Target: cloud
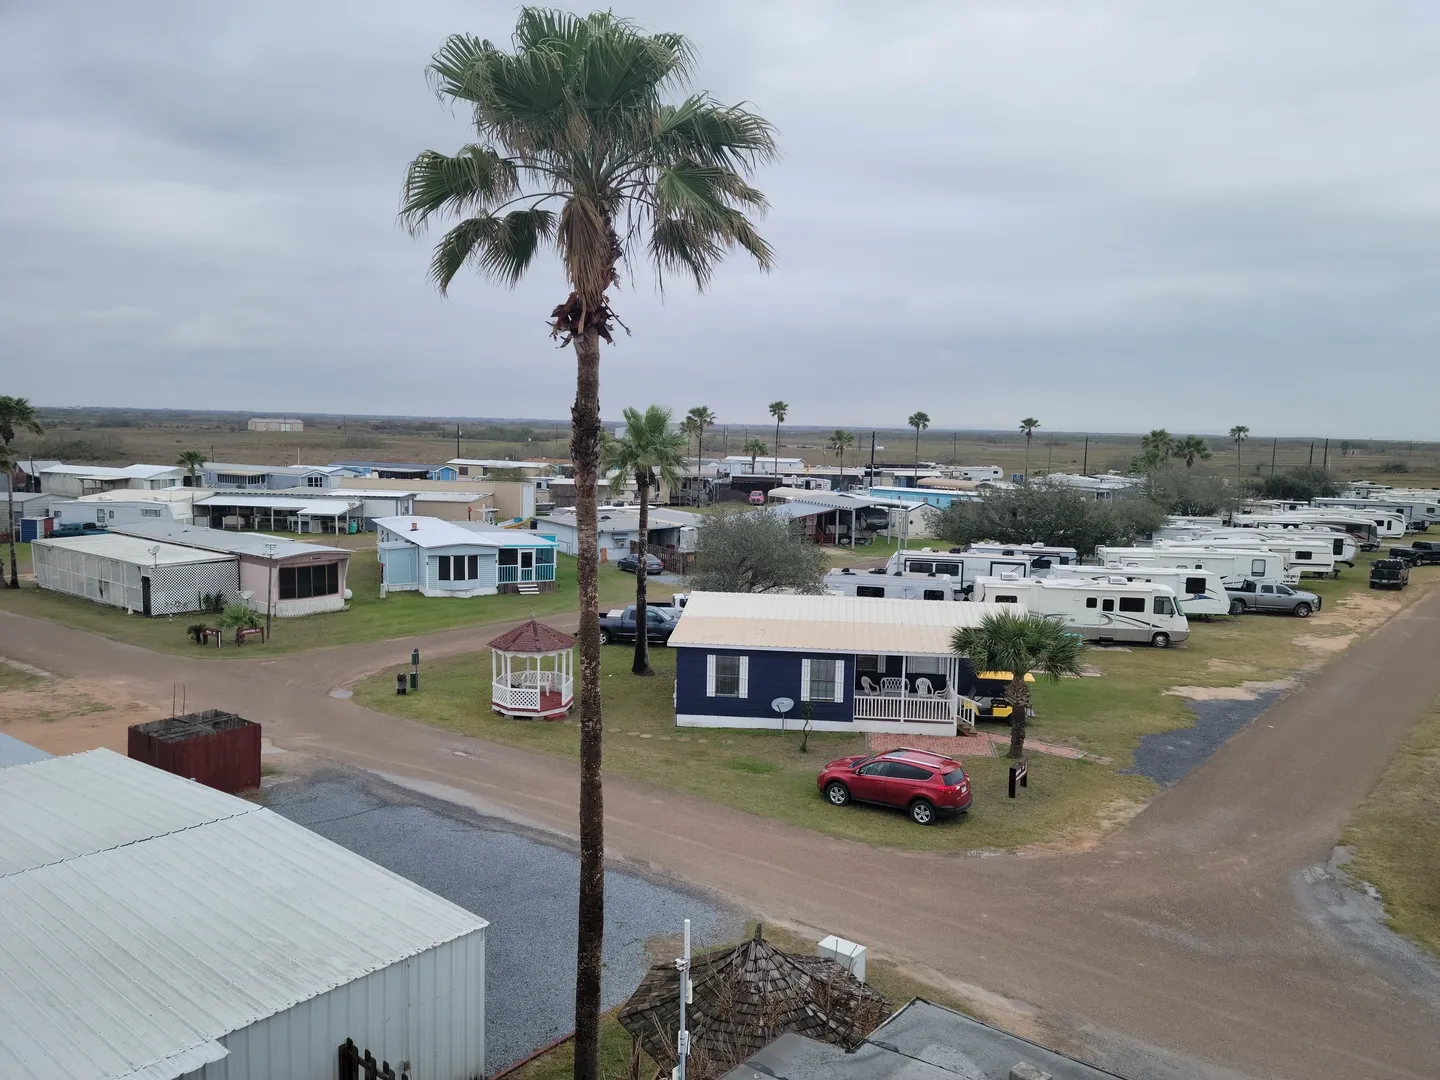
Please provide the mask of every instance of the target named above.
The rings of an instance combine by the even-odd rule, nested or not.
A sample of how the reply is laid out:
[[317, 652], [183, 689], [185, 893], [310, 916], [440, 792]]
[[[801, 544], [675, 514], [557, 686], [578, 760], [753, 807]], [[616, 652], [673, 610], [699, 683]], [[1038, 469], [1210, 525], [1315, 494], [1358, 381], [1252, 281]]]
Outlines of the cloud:
[[[626, 10], [647, 25], [686, 32], [701, 46], [697, 82], [725, 100], [748, 100], [780, 127], [784, 157], [758, 179], [774, 206], [762, 229], [780, 256], [771, 275], [734, 261], [702, 298], [675, 281], [661, 299], [646, 271], [614, 297], [633, 334], [604, 355], [605, 410], [656, 400], [682, 409], [704, 401], [730, 423], [764, 423], [764, 402], [784, 396], [799, 423], [895, 426], [922, 403], [938, 427], [1011, 427], [1015, 416], [1039, 414], [1051, 430], [1222, 430], [1242, 421], [1258, 432], [1422, 437], [1430, 432], [1440, 259], [1440, 149], [1427, 130], [1440, 99], [1440, 13], [1422, 5], [1325, 3], [957, 2], [887, 5], [744, 0], [719, 9], [639, 1]], [[0, 141], [0, 349], [12, 360], [6, 388], [45, 403], [564, 416], [573, 393], [573, 361], [547, 339], [543, 317], [566, 290], [557, 266], [545, 261], [514, 291], [464, 279], [442, 300], [425, 281], [430, 239], [412, 240], [394, 222], [400, 177], [414, 153], [467, 140], [465, 119], [436, 103], [422, 69], [447, 32], [464, 30], [507, 41], [515, 9], [504, 3], [282, 3], [97, 5], [55, 0], [0, 14]], [[1396, 378], [1403, 394], [1356, 393], [1379, 373]]]

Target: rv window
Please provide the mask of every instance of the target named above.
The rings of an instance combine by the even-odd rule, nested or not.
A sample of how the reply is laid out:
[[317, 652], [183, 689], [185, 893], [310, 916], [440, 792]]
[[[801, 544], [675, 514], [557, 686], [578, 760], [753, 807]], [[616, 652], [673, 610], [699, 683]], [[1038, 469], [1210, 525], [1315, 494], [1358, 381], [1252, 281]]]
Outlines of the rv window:
[[1338, 556], [1343, 554], [1344, 548], [1343, 541], [1339, 539], [1333, 540], [1333, 554]]
[[1102, 610], [1106, 612], [1113, 612], [1115, 609], [1115, 602], [1113, 598], [1104, 598], [1102, 605]]
[[1119, 608], [1120, 612], [1141, 613], [1145, 612], [1145, 602], [1143, 597], [1121, 597], [1119, 600]]
[[1169, 616], [1175, 614], [1174, 606], [1170, 598], [1166, 596], [1157, 596], [1153, 598], [1153, 613], [1157, 615], [1162, 615]]
[[912, 561], [907, 564], [907, 568], [910, 572], [927, 574], [935, 572], [933, 561]]
[[959, 563], [953, 562], [937, 562], [935, 565], [935, 572], [941, 574], [947, 574], [957, 576], [961, 575], [961, 568]]
[[1293, 557], [1297, 560], [1312, 560], [1312, 553], [1307, 550], [1296, 550]]
[[856, 587], [856, 591], [855, 595], [859, 597], [884, 598], [886, 594], [884, 587], [870, 586], [861, 585]]
[[1098, 599], [1095, 597], [1088, 597], [1086, 600], [1085, 605], [1087, 609], [1094, 609], [1098, 607]]
[[944, 590], [939, 590], [925, 589], [923, 595], [923, 599], [928, 600], [945, 600], [946, 598]]
[[1196, 595], [1206, 593], [1206, 579], [1202, 577], [1186, 577], [1184, 584], [1184, 589], [1187, 594]]
[[1251, 574], [1258, 576], [1264, 576], [1266, 572], [1266, 561], [1263, 559], [1253, 559]]
[[810, 677], [807, 701], [834, 701], [836, 696], [836, 660], [812, 659], [809, 664]]
[[741, 698], [741, 674], [743, 657], [731, 655], [715, 655], [715, 697]]
[[998, 595], [994, 598], [994, 602], [999, 603], [1008, 603], [1013, 604], [1018, 603], [1018, 595]]

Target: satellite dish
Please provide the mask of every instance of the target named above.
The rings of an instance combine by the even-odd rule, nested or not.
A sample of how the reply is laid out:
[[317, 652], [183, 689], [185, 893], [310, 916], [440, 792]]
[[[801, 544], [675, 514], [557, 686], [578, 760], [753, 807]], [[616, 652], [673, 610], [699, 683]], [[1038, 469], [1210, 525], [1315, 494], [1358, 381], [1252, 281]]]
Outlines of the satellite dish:
[[771, 706], [774, 711], [783, 715], [794, 708], [795, 704], [793, 700], [787, 697], [779, 697], [772, 701]]

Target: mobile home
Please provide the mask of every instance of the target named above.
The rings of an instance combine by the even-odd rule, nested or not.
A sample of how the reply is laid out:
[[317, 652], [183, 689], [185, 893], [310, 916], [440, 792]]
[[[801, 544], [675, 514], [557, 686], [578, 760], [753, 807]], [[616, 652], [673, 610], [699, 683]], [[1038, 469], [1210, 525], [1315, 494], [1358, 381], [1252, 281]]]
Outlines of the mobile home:
[[888, 573], [884, 568], [858, 573], [847, 567], [827, 572], [823, 584], [828, 593], [866, 598], [891, 598], [929, 600], [965, 600], [967, 591], [957, 579], [948, 574], [924, 573]]
[[1184, 610], [1177, 604], [1175, 591], [1165, 584], [1128, 580], [1117, 572], [1113, 577], [1096, 579], [984, 577], [977, 579], [972, 596], [976, 602], [1022, 604], [1027, 611], [1053, 619], [1088, 641], [1147, 643], [1160, 648], [1187, 640], [1190, 631]]
[[1246, 580], [1299, 584], [1299, 569], [1291, 568], [1283, 555], [1260, 549], [1237, 549], [1213, 547], [1172, 548], [1168, 546], [1107, 548], [1102, 545], [1095, 550], [1106, 566], [1121, 567], [1153, 565], [1211, 570], [1219, 574], [1227, 587], [1241, 584]]
[[1123, 578], [1128, 581], [1140, 581], [1167, 585], [1174, 591], [1184, 613], [1188, 616], [1224, 615], [1229, 612], [1230, 602], [1220, 575], [1210, 570], [1191, 568], [1151, 566], [1106, 567], [1100, 566], [1067, 566], [1053, 568], [1046, 577], [1051, 580], [1075, 580]]
[[940, 553], [930, 549], [899, 551], [888, 560], [885, 571], [890, 574], [921, 576], [936, 575], [949, 577], [962, 589], [967, 591], [978, 576], [996, 576], [1006, 573], [1014, 573], [1028, 577], [1032, 570], [1030, 558], [966, 552]]

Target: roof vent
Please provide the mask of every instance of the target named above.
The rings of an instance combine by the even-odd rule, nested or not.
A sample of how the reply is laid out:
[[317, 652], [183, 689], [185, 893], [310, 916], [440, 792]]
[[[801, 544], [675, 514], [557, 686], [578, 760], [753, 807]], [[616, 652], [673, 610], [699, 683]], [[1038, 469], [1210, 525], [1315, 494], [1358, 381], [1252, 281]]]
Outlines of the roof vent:
[[410, 531], [418, 531], [418, 521], [414, 521], [412, 520], [410, 524]]

